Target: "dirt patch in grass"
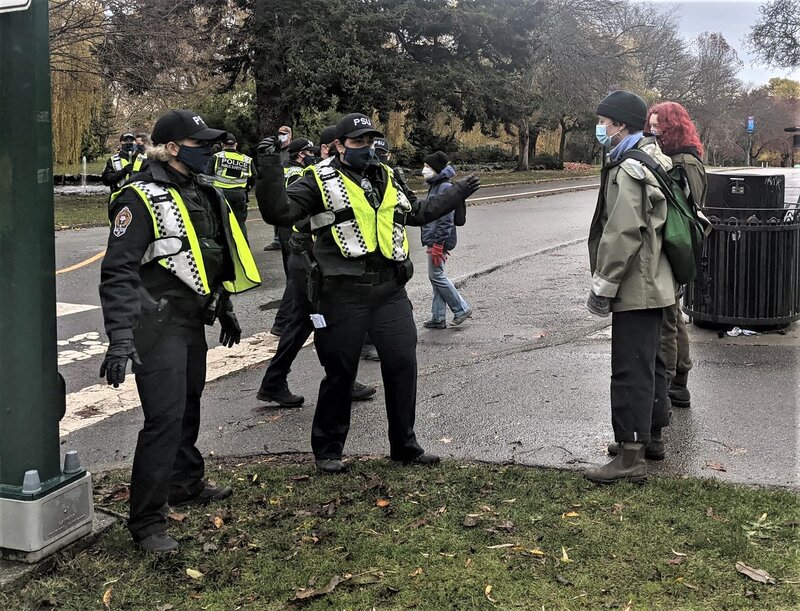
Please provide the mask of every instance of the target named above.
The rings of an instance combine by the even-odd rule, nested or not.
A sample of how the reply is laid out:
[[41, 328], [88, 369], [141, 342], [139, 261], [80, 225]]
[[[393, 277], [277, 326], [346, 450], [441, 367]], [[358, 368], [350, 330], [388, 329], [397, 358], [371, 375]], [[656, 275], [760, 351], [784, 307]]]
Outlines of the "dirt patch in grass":
[[[596, 487], [574, 473], [509, 466], [447, 462], [436, 468], [400, 467], [384, 459], [353, 459], [347, 475], [317, 475], [306, 457], [260, 457], [208, 465], [209, 478], [235, 487], [235, 496], [221, 504], [172, 512], [169, 531], [182, 542], [179, 554], [156, 559], [133, 548], [123, 525], [117, 525], [90, 550], [62, 554], [53, 572], [30, 583], [19, 592], [0, 594], [0, 607], [8, 609], [53, 608], [39, 605], [56, 603], [58, 609], [216, 609], [462, 609], [800, 609], [800, 558], [798, 554], [798, 496], [788, 491], [750, 489], [712, 481], [656, 479], [643, 486]], [[98, 476], [95, 487], [97, 504], [125, 514], [127, 510], [127, 471]], [[775, 583], [760, 583], [736, 570], [737, 562], [769, 574]]]

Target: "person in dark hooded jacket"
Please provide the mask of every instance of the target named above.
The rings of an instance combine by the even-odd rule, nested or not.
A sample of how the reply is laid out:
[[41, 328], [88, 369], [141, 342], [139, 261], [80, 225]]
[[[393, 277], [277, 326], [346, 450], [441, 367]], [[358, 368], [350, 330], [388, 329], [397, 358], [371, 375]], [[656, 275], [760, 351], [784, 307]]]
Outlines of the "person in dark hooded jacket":
[[[445, 329], [447, 325], [446, 316], [448, 306], [453, 314], [453, 325], [460, 325], [472, 316], [472, 309], [445, 273], [445, 264], [449, 253], [456, 247], [457, 235], [454, 219], [454, 211], [423, 226], [421, 230], [421, 240], [427, 251], [428, 257], [428, 275], [433, 288], [432, 317], [422, 325], [430, 329]], [[428, 198], [441, 194], [451, 187], [451, 180], [455, 175], [455, 169], [449, 163], [447, 155], [440, 150], [424, 158], [423, 174], [429, 187]]]

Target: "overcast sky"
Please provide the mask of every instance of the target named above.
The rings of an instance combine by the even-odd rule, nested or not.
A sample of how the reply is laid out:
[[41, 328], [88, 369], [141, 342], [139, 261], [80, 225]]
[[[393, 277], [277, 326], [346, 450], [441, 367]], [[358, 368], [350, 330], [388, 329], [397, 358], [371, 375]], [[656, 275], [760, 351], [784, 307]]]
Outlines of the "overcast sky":
[[[731, 46], [735, 48], [744, 64], [739, 76], [743, 81], [755, 84], [765, 84], [771, 77], [778, 76], [800, 80], [800, 71], [790, 72], [755, 64], [746, 49], [745, 39], [757, 19], [759, 6], [767, 0], [682, 0], [678, 1], [664, 0], [655, 0], [656, 4], [669, 5], [677, 8], [683, 35], [690, 40], [703, 32], [720, 32]], [[641, 3], [647, 0], [633, 0]]]

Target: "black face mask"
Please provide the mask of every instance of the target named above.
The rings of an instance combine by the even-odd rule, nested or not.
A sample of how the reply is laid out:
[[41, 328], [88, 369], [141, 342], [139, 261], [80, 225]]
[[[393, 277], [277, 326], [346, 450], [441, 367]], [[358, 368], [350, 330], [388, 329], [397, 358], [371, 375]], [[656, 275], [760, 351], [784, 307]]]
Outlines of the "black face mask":
[[388, 164], [389, 160], [389, 154], [382, 155], [378, 154], [379, 155], [376, 155], [378, 160], [383, 164]]
[[314, 165], [320, 161], [320, 159], [312, 155], [305, 155], [302, 162], [304, 167], [309, 167], [313, 165]]
[[343, 159], [346, 164], [358, 171], [362, 171], [368, 167], [371, 163], [377, 163], [377, 159], [374, 154], [374, 149], [370, 147], [366, 146], [361, 148], [355, 148], [345, 147]]
[[135, 151], [137, 146], [133, 143], [123, 143], [120, 148], [121, 153], [129, 154]]
[[189, 168], [193, 172], [199, 174], [205, 173], [207, 167], [212, 154], [210, 145], [205, 145], [197, 147], [190, 147], [185, 145], [181, 145], [178, 152], [177, 159]]

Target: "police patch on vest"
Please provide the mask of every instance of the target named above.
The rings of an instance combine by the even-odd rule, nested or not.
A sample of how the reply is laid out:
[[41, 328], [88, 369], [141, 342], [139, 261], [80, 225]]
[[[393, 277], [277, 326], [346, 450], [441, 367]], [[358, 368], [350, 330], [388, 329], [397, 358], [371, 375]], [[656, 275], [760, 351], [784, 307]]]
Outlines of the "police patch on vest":
[[114, 223], [113, 233], [115, 237], [120, 237], [125, 234], [126, 231], [132, 220], [132, 214], [129, 207], [125, 206], [122, 210], [119, 211], [115, 218]]

